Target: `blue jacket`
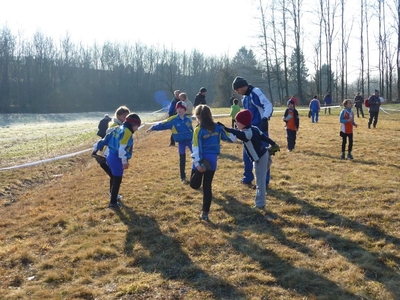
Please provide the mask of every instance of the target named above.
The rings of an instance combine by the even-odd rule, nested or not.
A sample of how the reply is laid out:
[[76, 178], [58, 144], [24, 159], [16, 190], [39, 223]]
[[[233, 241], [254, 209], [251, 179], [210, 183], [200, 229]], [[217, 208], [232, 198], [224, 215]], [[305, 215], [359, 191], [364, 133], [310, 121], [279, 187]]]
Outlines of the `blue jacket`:
[[255, 126], [260, 127], [262, 118], [270, 119], [273, 113], [273, 109], [272, 104], [259, 88], [249, 85], [247, 90], [244, 95], [242, 99], [243, 109], [249, 109], [252, 115], [252, 121], [251, 125]]
[[165, 121], [152, 126], [150, 130], [157, 130], [155, 131], [170, 129], [173, 135], [173, 139], [177, 142], [187, 141], [191, 141], [193, 137], [193, 133], [192, 120], [186, 115], [183, 116], [183, 120], [179, 115], [175, 115], [170, 117]]
[[132, 157], [133, 145], [133, 131], [131, 126], [129, 123], [125, 123], [117, 128], [110, 133], [110, 138], [108, 142], [108, 146], [109, 152], [118, 156], [121, 160], [123, 164], [126, 164], [128, 160]]
[[370, 106], [369, 107], [369, 111], [372, 112], [379, 112], [379, 107], [380, 109], [381, 102], [379, 98], [379, 97], [374, 94], [370, 96], [368, 101]]
[[177, 99], [174, 97], [170, 103], [170, 105], [168, 111], [168, 116], [170, 117], [177, 114], [176, 109], [176, 103], [179, 102], [179, 99]]
[[227, 141], [232, 142], [228, 134], [221, 125], [215, 124], [214, 130], [211, 133], [205, 129], [200, 126], [198, 126], [194, 129], [192, 145], [192, 153], [193, 163], [195, 167], [199, 166], [200, 162], [202, 159], [204, 154], [216, 154], [216, 155], [220, 154], [220, 141], [223, 140]]

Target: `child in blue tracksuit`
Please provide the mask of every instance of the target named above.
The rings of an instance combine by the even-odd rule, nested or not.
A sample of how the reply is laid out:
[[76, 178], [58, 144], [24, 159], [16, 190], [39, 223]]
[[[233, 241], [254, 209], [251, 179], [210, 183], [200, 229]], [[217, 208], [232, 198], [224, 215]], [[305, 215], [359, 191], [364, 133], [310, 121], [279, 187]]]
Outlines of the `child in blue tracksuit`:
[[239, 112], [236, 116], [236, 122], [238, 129], [225, 128], [226, 131], [234, 135], [239, 139], [242, 140], [247, 155], [254, 165], [256, 181], [256, 188], [255, 205], [253, 208], [264, 210], [266, 202], [266, 170], [269, 169], [270, 161], [270, 155], [268, 150], [263, 144], [263, 142], [270, 144], [270, 151], [274, 152], [279, 151], [280, 147], [275, 142], [265, 135], [262, 132], [259, 128], [251, 125], [252, 116], [250, 111], [246, 109]]
[[[232, 83], [232, 89], [242, 96], [242, 101], [243, 109], [249, 109], [252, 115], [252, 120], [251, 125], [258, 127], [262, 131], [264, 135], [269, 136], [268, 129], [269, 121], [273, 113], [273, 108], [272, 104], [262, 91], [262, 90], [249, 84], [245, 78], [237, 76]], [[253, 164], [244, 150], [243, 149], [244, 171], [241, 183], [253, 188], [252, 181], [254, 179], [253, 170]], [[270, 179], [270, 171], [268, 168], [266, 178], [266, 186], [268, 186]], [[264, 143], [264, 147], [268, 147], [268, 143]]]
[[317, 97], [317, 95], [314, 95], [313, 99], [310, 101], [309, 106], [311, 113], [312, 123], [316, 122], [316, 123], [318, 122], [320, 107], [320, 102]]
[[123, 174], [125, 169], [128, 169], [129, 165], [128, 160], [132, 157], [133, 145], [133, 133], [138, 130], [141, 123], [140, 117], [137, 114], [131, 113], [126, 118], [123, 124], [110, 133], [110, 138], [108, 142], [108, 148], [109, 152], [107, 156], [107, 163], [110, 168], [112, 175], [112, 179], [111, 198], [109, 208], [118, 209], [122, 205], [117, 200], [119, 190], [122, 180]]
[[210, 108], [205, 105], [198, 105], [195, 109], [195, 114], [199, 124], [194, 130], [192, 143], [193, 147], [192, 159], [193, 161], [192, 172], [190, 182], [190, 186], [194, 189], [198, 189], [203, 183], [203, 201], [201, 219], [205, 221], [209, 220], [209, 214], [212, 198], [212, 182], [217, 166], [218, 155], [220, 154], [220, 143], [221, 139], [231, 142], [231, 140], [227, 133], [221, 125], [214, 123]]
[[165, 121], [157, 124], [150, 127], [147, 131], [154, 131], [170, 129], [171, 130], [174, 141], [178, 143], [178, 149], [180, 160], [180, 177], [182, 183], [188, 183], [186, 176], [185, 170], [186, 160], [186, 148], [187, 146], [192, 153], [192, 145], [193, 131], [192, 122], [191, 118], [186, 115], [186, 111], [187, 107], [185, 102], [179, 101], [176, 105], [176, 110], [178, 114], [170, 117]]

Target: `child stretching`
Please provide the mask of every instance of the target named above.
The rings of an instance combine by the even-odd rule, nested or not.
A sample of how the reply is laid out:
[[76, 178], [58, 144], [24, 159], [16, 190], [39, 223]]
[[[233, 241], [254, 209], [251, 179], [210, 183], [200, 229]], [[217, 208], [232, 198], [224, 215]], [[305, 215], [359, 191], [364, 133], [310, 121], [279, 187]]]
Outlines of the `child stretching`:
[[[264, 210], [266, 203], [266, 170], [268, 170], [270, 165], [270, 156], [269, 151], [271, 151], [271, 156], [280, 149], [279, 145], [262, 133], [258, 127], [251, 125], [252, 119], [251, 111], [246, 109], [239, 112], [236, 116], [236, 124], [239, 129], [225, 128], [226, 131], [234, 135], [243, 142], [246, 153], [254, 165], [256, 181], [256, 187], [255, 206], [252, 208]], [[268, 143], [270, 148], [268, 149], [263, 145], [263, 141]]]
[[195, 115], [199, 124], [195, 129], [193, 135], [193, 150], [192, 157], [193, 161], [192, 172], [190, 182], [190, 186], [194, 189], [198, 189], [203, 183], [203, 201], [201, 219], [205, 221], [209, 221], [209, 214], [212, 198], [212, 182], [217, 166], [217, 160], [220, 153], [220, 143], [221, 139], [231, 142], [231, 140], [224, 129], [224, 127], [218, 124], [214, 123], [210, 108], [205, 105], [198, 105], [195, 109]]
[[180, 159], [180, 177], [182, 183], [188, 183], [186, 176], [185, 170], [186, 162], [186, 148], [187, 146], [192, 153], [192, 145], [193, 131], [192, 122], [191, 118], [186, 115], [186, 103], [182, 101], [178, 101], [176, 105], [177, 114], [170, 117], [165, 121], [152, 126], [147, 130], [147, 132], [155, 130], [156, 131], [169, 129], [171, 130], [174, 141], [178, 143], [178, 151]]
[[354, 121], [354, 113], [352, 112], [352, 108], [353, 104], [351, 100], [344, 100], [343, 103], [344, 108], [341, 112], [340, 114], [340, 118], [341, 128], [340, 135], [342, 138], [342, 150], [341, 159], [345, 159], [345, 152], [347, 137], [349, 141], [348, 149], [348, 153], [347, 158], [349, 159], [353, 159], [353, 157], [351, 153], [353, 144], [353, 126], [357, 127], [357, 125]]
[[[107, 146], [102, 147], [104, 146], [98, 147], [102, 144], [101, 140], [94, 144], [92, 155], [96, 160], [109, 177], [110, 179], [110, 194], [111, 196], [112, 180], [112, 174], [110, 169], [105, 158], [108, 154], [108, 150]], [[131, 112], [126, 106], [120, 106], [115, 112], [114, 116], [111, 121], [108, 125], [108, 129], [106, 130], [106, 134], [109, 134], [112, 130], [121, 125], [122, 125], [125, 120], [126, 116]], [[103, 151], [104, 157], [96, 153], [99, 151]], [[123, 196], [118, 195], [118, 200], [119, 202]]]
[[122, 205], [117, 200], [119, 190], [122, 180], [124, 170], [129, 168], [128, 160], [132, 157], [133, 145], [133, 134], [139, 127], [141, 123], [140, 117], [137, 114], [131, 113], [126, 118], [123, 124], [115, 129], [109, 134], [111, 135], [108, 144], [109, 152], [107, 158], [107, 163], [110, 168], [112, 175], [111, 199], [108, 207], [112, 209], [118, 209]]

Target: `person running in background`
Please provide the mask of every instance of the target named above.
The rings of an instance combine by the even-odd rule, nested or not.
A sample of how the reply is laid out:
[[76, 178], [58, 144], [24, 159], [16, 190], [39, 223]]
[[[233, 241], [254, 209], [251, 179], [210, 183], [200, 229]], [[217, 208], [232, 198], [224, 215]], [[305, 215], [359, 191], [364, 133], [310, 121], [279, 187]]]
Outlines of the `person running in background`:
[[176, 105], [176, 110], [178, 114], [174, 116], [170, 117], [165, 121], [154, 125], [150, 127], [147, 131], [157, 131], [169, 129], [172, 133], [174, 141], [178, 143], [178, 150], [180, 161], [180, 178], [182, 183], [188, 183], [186, 176], [185, 170], [186, 162], [186, 146], [192, 153], [192, 144], [193, 132], [192, 121], [190, 117], [185, 114], [187, 108], [185, 102], [179, 101]]
[[[171, 100], [170, 105], [168, 111], [168, 115], [169, 117], [173, 116], [177, 114], [176, 109], [176, 103], [181, 100], [179, 100], [179, 94], [181, 93], [180, 90], [175, 90], [174, 93], [174, 98]], [[171, 133], [170, 142], [169, 146], [175, 146], [175, 142], [173, 138], [173, 136]]]
[[310, 101], [309, 106], [311, 112], [312, 122], [312, 123], [316, 122], [317, 124], [319, 115], [320, 107], [320, 102], [318, 99], [317, 95], [314, 95], [313, 99]]
[[378, 119], [379, 111], [381, 103], [380, 97], [379, 90], [375, 90], [375, 94], [374, 94], [370, 96], [368, 101], [369, 103], [369, 113], [370, 115], [368, 123], [368, 129], [372, 128], [371, 127], [371, 123], [372, 124], [375, 129], [378, 121]]
[[294, 101], [289, 99], [288, 108], [285, 110], [283, 120], [286, 124], [287, 142], [288, 143], [287, 147], [289, 152], [293, 151], [295, 147], [296, 142], [297, 132], [299, 128], [299, 114], [297, 110], [295, 108]]
[[240, 106], [238, 104], [238, 99], [235, 98], [231, 107], [230, 115], [232, 120], [232, 124], [231, 127], [233, 128], [237, 127], [235, 125], [236, 121], [235, 119], [236, 115], [240, 110]]
[[106, 132], [108, 128], [108, 124], [111, 120], [111, 119], [108, 114], [105, 114], [103, 118], [100, 121], [98, 125], [98, 130], [97, 135], [101, 137], [102, 138], [104, 138], [106, 134]]
[[271, 145], [269, 150], [276, 152], [281, 148], [272, 140], [261, 132], [259, 128], [251, 125], [252, 117], [250, 110], [245, 109], [236, 114], [236, 119], [237, 129], [229, 128], [225, 128], [226, 131], [232, 134], [243, 142], [246, 154], [253, 163], [255, 171], [256, 187], [256, 196], [255, 196], [253, 209], [265, 210], [266, 200], [266, 174], [265, 170], [269, 169], [271, 161], [270, 160], [270, 155], [267, 149], [263, 144], [263, 141]]
[[190, 186], [194, 189], [199, 189], [202, 184], [203, 186], [203, 199], [202, 212], [200, 216], [201, 220], [209, 221], [209, 215], [212, 198], [212, 183], [217, 166], [218, 155], [220, 154], [220, 145], [221, 139], [230, 142], [232, 142], [223, 126], [215, 123], [212, 117], [211, 111], [209, 107], [205, 105], [198, 105], [195, 109], [195, 115], [199, 124], [194, 130], [192, 145], [193, 149], [192, 158], [192, 171], [190, 181]]
[[[242, 96], [243, 109], [249, 109], [252, 115], [252, 123], [250, 124], [257, 127], [268, 137], [268, 126], [270, 117], [272, 116], [273, 110], [272, 104], [260, 89], [249, 84], [243, 77], [237, 76], [232, 83], [232, 89]], [[253, 171], [253, 164], [243, 148], [244, 171], [241, 183], [246, 185], [251, 188], [256, 188], [252, 183], [254, 178]], [[268, 186], [270, 179], [270, 170], [267, 170], [266, 181], [266, 186]], [[267, 143], [263, 142], [265, 147], [269, 147]]]
[[354, 114], [352, 110], [353, 104], [351, 100], [348, 99], [343, 101], [343, 103], [344, 109], [341, 111], [339, 119], [340, 119], [341, 127], [340, 135], [342, 138], [342, 150], [341, 159], [345, 159], [345, 154], [347, 138], [349, 140], [348, 151], [347, 159], [353, 159], [353, 157], [351, 153], [352, 152], [353, 142], [353, 126], [357, 127], [357, 125], [354, 121]]
[[363, 95], [362, 97], [359, 91], [355, 96], [354, 101], [357, 113], [357, 117], [359, 118], [361, 113], [363, 119], [364, 117], [363, 109], [362, 107], [364, 102]]
[[128, 161], [132, 157], [133, 147], [133, 133], [138, 130], [138, 129], [141, 124], [141, 119], [137, 114], [131, 113], [126, 118], [123, 124], [110, 133], [111, 136], [108, 145], [109, 152], [106, 159], [112, 174], [112, 184], [110, 202], [108, 207], [112, 209], [119, 209], [122, 204], [117, 200], [119, 191], [123, 176], [124, 170], [128, 169], [129, 165]]
[[[332, 98], [330, 94], [331, 93], [327, 93], [324, 98], [324, 100], [323, 98], [325, 106], [329, 106], [331, 106], [332, 102]], [[331, 114], [331, 108], [329, 107], [328, 110], [329, 114]], [[327, 108], [325, 108], [325, 113], [324, 111], [325, 115], [327, 111]]]

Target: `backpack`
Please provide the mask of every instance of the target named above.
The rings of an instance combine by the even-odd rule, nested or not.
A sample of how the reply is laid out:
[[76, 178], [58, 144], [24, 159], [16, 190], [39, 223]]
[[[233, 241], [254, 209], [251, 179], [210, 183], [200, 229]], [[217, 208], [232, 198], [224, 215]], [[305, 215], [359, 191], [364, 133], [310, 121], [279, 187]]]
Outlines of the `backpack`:
[[365, 108], [366, 107], [370, 107], [369, 100], [367, 97], [364, 101]]

